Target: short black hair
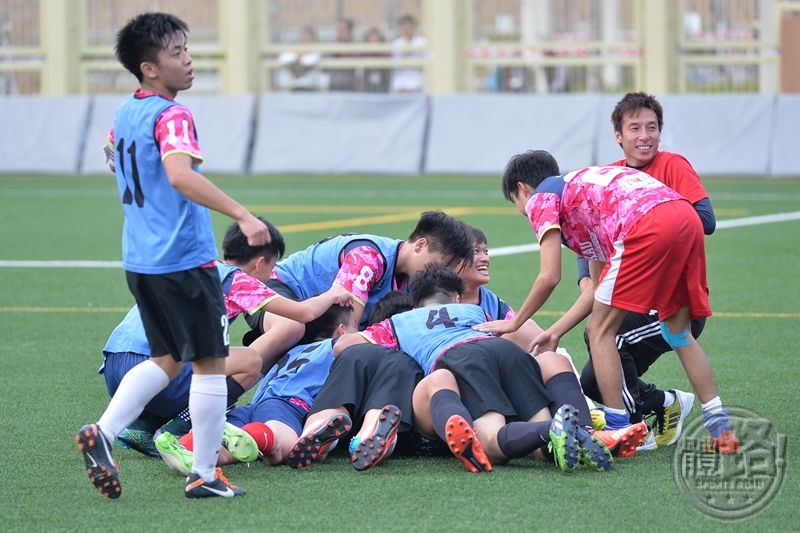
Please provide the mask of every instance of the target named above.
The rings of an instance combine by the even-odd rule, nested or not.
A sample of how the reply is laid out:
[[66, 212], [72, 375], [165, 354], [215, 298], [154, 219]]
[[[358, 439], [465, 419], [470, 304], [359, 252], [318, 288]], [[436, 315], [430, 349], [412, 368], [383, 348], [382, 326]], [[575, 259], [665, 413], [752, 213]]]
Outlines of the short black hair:
[[243, 233], [237, 222], [235, 222], [229, 226], [223, 238], [222, 247], [224, 260], [238, 265], [245, 264], [258, 256], [262, 256], [269, 261], [274, 258], [276, 261], [282, 258], [285, 252], [285, 242], [283, 237], [277, 228], [272, 224], [258, 215], [257, 218], [265, 224], [269, 230], [271, 238], [271, 243], [258, 246], [252, 246], [248, 244], [247, 238]]
[[410, 291], [415, 307], [419, 307], [423, 302], [433, 299], [441, 303], [445, 303], [451, 300], [456, 295], [462, 295], [465, 289], [465, 284], [462, 278], [453, 270], [432, 265], [427, 265], [424, 269], [413, 275], [409, 281]]
[[630, 92], [624, 95], [622, 99], [617, 103], [611, 115], [611, 120], [615, 132], [622, 133], [622, 125], [624, 117], [629, 114], [638, 115], [641, 109], [650, 109], [655, 113], [657, 120], [659, 133], [662, 129], [663, 125], [663, 109], [655, 96], [654, 96], [641, 91], [637, 92]]
[[188, 25], [176, 16], [165, 13], [148, 12], [139, 15], [131, 20], [117, 33], [115, 49], [116, 56], [120, 63], [141, 82], [144, 78], [140, 66], [145, 61], [158, 64], [158, 50], [166, 49], [175, 37], [181, 37], [185, 43]]
[[464, 264], [471, 265], [474, 257], [474, 245], [472, 237], [467, 231], [465, 224], [460, 220], [439, 210], [423, 212], [414, 230], [409, 237], [408, 241], [414, 241], [426, 237], [430, 251], [442, 254], [446, 263], [460, 265]]
[[488, 240], [484, 232], [479, 228], [473, 225], [466, 224], [467, 230], [472, 236], [474, 246], [475, 245], [488, 244]]
[[517, 184], [521, 182], [535, 188], [545, 179], [552, 176], [560, 175], [558, 164], [554, 157], [549, 152], [542, 150], [530, 150], [512, 157], [506, 167], [502, 179], [502, 190], [505, 198], [511, 201], [517, 190]]
[[332, 337], [337, 327], [341, 324], [345, 324], [350, 320], [353, 310], [353, 306], [344, 306], [337, 304], [333, 304], [319, 317], [305, 324], [305, 332], [303, 336], [297, 344], [300, 345], [309, 344], [321, 339], [327, 339]]
[[400, 291], [391, 291], [378, 301], [372, 308], [368, 317], [368, 326], [378, 323], [396, 314], [414, 309], [414, 302], [412, 296], [408, 293]]

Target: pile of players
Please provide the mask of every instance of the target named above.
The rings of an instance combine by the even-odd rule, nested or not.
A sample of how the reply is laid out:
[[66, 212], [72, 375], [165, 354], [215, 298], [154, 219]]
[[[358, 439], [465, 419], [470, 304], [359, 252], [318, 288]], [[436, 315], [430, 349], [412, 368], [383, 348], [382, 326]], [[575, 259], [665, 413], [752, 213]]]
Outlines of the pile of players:
[[[190, 112], [173, 98], [193, 83], [192, 62], [186, 50], [186, 24], [170, 14], [149, 13], [133, 19], [118, 34], [116, 51], [121, 63], [139, 79], [141, 87], [120, 106], [107, 145], [124, 210], [123, 267], [137, 304], [112, 334], [104, 350], [103, 372], [112, 399], [99, 421], [82, 427], [76, 437], [91, 481], [105, 497], [118, 498], [121, 488], [112, 442], [163, 457], [170, 467], [186, 475], [186, 497], [234, 497], [245, 493], [222, 474], [221, 465], [258, 460], [302, 469], [324, 458], [338, 444], [346, 445], [355, 470], [369, 470], [394, 453], [456, 456], [470, 472], [485, 472], [512, 459], [530, 456], [570, 472], [582, 465], [598, 471], [610, 470], [615, 459], [676, 442], [695, 401], [693, 393], [660, 390], [640, 377], [661, 354], [675, 350], [700, 401], [710, 453], [737, 453], [739, 445], [720, 400], [707, 357], [696, 341], [709, 314], [703, 235], [714, 231], [714, 213], [697, 174], [682, 156], [657, 150], [664, 114], [654, 96], [630, 92], [616, 105], [611, 121], [626, 158], [605, 167], [589, 167], [562, 175], [555, 159], [545, 151], [530, 151], [511, 158], [502, 179], [503, 194], [528, 218], [541, 246], [539, 275], [517, 313], [485, 286], [489, 281], [488, 243], [482, 231], [442, 212], [424, 212], [406, 241], [359, 233], [331, 237], [284, 258], [285, 244], [277, 229], [224, 194], [196, 171], [202, 157]], [[561, 279], [561, 243], [579, 254], [580, 295], [567, 313], [544, 332], [532, 319]], [[588, 316], [585, 337], [591, 358], [579, 376], [557, 341]], [[234, 218], [222, 242], [224, 261], [217, 261], [209, 208]], [[243, 313], [250, 328], [241, 347], [229, 348], [229, 322]], [[238, 398], [258, 385], [250, 404], [236, 406]], [[604, 404], [602, 410], [590, 410], [591, 401]]]

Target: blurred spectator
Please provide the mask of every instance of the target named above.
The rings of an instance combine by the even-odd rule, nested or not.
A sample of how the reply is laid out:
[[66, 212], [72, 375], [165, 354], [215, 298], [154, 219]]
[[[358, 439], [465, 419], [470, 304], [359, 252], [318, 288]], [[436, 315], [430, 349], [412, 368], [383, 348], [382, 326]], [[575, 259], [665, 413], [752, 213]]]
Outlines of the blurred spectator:
[[[359, 90], [366, 92], [388, 92], [389, 88], [391, 70], [383, 68], [369, 68], [359, 71]], [[378, 28], [373, 27], [368, 30], [363, 40], [368, 43], [385, 43], [384, 37]], [[388, 53], [381, 52], [365, 54], [364, 57], [389, 57]]]
[[[330, 71], [330, 90], [335, 91], [355, 91], [355, 69], [334, 69]], [[353, 43], [353, 29], [354, 23], [352, 19], [347, 18], [337, 19], [336, 28], [336, 43]], [[353, 57], [349, 54], [336, 53], [331, 56], [340, 58]]]
[[[424, 73], [422, 69], [418, 68], [399, 68], [394, 69], [391, 80], [391, 91], [396, 93], [419, 92], [424, 90]], [[399, 21], [401, 35], [393, 40], [393, 45], [399, 48], [418, 47], [423, 47], [427, 45], [427, 39], [416, 33], [417, 29], [417, 21], [412, 15], [408, 14], [402, 17]], [[425, 57], [425, 52], [417, 50], [399, 50], [393, 53], [393, 56], [397, 58], [404, 57]]]
[[[278, 62], [284, 67], [279, 69], [277, 75], [277, 83], [278, 87], [285, 90], [300, 91], [309, 91], [320, 90], [327, 85], [325, 76], [319, 67], [321, 54], [317, 52], [299, 52], [288, 51], [281, 53], [278, 57]], [[317, 42], [315, 30], [309, 26], [304, 26], [300, 34], [299, 43], [305, 44]]]

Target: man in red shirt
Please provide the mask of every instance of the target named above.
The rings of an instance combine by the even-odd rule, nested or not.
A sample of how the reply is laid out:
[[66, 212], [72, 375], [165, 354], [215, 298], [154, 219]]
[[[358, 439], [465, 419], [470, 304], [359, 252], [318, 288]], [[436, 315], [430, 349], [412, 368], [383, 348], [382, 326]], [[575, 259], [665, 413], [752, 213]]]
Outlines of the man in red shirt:
[[[641, 421], [643, 417], [655, 415], [654, 434], [648, 435], [640, 449], [653, 449], [658, 445], [670, 445], [677, 441], [681, 434], [682, 426], [694, 403], [694, 394], [673, 389], [668, 391], [660, 390], [653, 384], [645, 382], [639, 378], [662, 354], [672, 350], [661, 335], [656, 313], [645, 314], [629, 312], [618, 331], [617, 340], [625, 381], [623, 395], [632, 423]], [[680, 154], [658, 150], [663, 126], [663, 108], [654, 96], [641, 92], [633, 92], [625, 95], [617, 104], [611, 115], [616, 140], [623, 150], [625, 158], [609, 164], [609, 166], [628, 166], [642, 171], [662, 182], [689, 200], [701, 220], [705, 234], [710, 235], [715, 230], [716, 222], [711, 203], [698, 175], [689, 162]], [[600, 395], [591, 358], [581, 372], [581, 381], [584, 391], [589, 397], [600, 401]], [[579, 260], [579, 283], [582, 290], [590, 286], [588, 267], [585, 261]], [[692, 334], [696, 339], [703, 331], [705, 318], [692, 321]]]

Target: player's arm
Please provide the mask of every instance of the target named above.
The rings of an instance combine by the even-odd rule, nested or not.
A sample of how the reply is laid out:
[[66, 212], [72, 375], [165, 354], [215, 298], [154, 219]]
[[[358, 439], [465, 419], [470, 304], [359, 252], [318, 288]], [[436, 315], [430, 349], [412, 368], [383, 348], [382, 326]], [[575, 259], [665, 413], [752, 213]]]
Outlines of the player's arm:
[[363, 344], [371, 342], [359, 333], [348, 333], [338, 338], [333, 348], [333, 356], [338, 357], [344, 349], [357, 344]]
[[334, 357], [338, 357], [346, 348], [358, 344], [371, 343], [394, 349], [399, 349], [399, 345], [396, 337], [393, 331], [390, 320], [387, 319], [383, 321], [372, 325], [365, 330], [361, 332], [342, 335], [337, 341], [334, 346], [333, 353]]
[[705, 198], [692, 204], [701, 221], [705, 235], [710, 235], [714, 233], [716, 226], [716, 221], [714, 212], [709, 198]]
[[556, 350], [560, 340], [564, 335], [581, 322], [590, 314], [594, 303], [594, 288], [604, 265], [603, 262], [589, 261], [588, 266], [592, 276], [580, 278], [579, 284], [581, 292], [577, 300], [564, 315], [546, 330], [533, 340], [530, 351], [535, 354]]
[[307, 323], [321, 316], [334, 304], [348, 305], [352, 300], [352, 294], [341, 286], [334, 284], [329, 290], [324, 293], [300, 302], [285, 298], [279, 296], [267, 302], [262, 308], [266, 311], [302, 323]]
[[171, 185], [187, 198], [196, 203], [233, 218], [239, 225], [242, 231], [248, 238], [248, 244], [255, 246], [270, 242], [270, 234], [268, 228], [252, 214], [199, 173], [193, 169], [192, 165], [203, 160], [194, 131], [194, 123], [190, 112], [183, 106], [177, 105], [164, 110], [156, 120], [155, 135], [168, 179]]
[[529, 294], [517, 313], [513, 320], [502, 320], [485, 323], [472, 327], [477, 330], [493, 332], [501, 334], [516, 331], [542, 307], [560, 281], [561, 277], [561, 232], [559, 227], [552, 227], [543, 234], [540, 241], [540, 269]]
[[176, 152], [167, 155], [163, 161], [170, 184], [178, 190], [182, 195], [196, 203], [228, 216], [235, 220], [239, 225], [242, 231], [248, 238], [248, 244], [255, 246], [270, 242], [270, 234], [266, 226], [244, 207], [224, 193], [206, 178], [192, 168], [193, 158], [189, 154]]

